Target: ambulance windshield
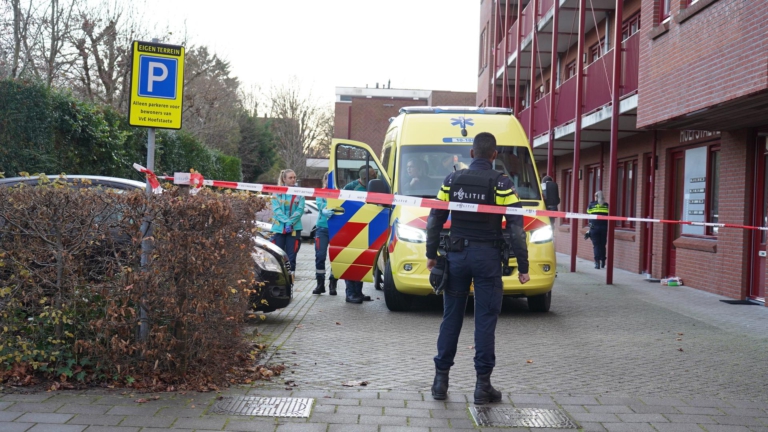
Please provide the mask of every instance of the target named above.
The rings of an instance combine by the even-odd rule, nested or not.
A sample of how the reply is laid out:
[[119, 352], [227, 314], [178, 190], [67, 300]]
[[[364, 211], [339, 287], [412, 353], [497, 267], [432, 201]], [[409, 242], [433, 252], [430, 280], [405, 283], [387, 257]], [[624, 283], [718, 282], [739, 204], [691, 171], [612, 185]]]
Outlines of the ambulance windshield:
[[[410, 145], [402, 147], [396, 194], [434, 198], [446, 176], [451, 172], [468, 168], [472, 161], [470, 154], [471, 145]], [[494, 169], [509, 176], [516, 188], [520, 199], [535, 200], [541, 200], [539, 185], [535, 173], [534, 165], [527, 148], [518, 146], [498, 146], [498, 158], [494, 162]]]

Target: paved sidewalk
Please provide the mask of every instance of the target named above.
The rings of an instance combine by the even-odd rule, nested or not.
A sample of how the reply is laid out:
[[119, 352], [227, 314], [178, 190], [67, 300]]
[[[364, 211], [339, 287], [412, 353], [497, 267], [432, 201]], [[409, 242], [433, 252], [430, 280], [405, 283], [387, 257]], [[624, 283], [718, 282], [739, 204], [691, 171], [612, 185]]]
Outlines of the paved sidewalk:
[[[768, 308], [758, 306], [731, 305], [718, 301], [724, 298], [685, 287], [664, 287], [646, 282], [641, 276], [616, 270], [613, 287], [604, 285], [605, 271], [592, 269], [587, 261], [579, 260], [577, 273], [565, 272], [568, 256], [558, 256], [560, 265], [550, 314], [528, 313], [524, 300], [505, 300], [498, 327], [496, 368], [492, 380], [505, 396], [497, 408], [537, 408], [561, 410], [584, 431], [768, 431]], [[339, 296], [311, 295], [314, 282], [312, 247], [305, 243], [300, 251], [294, 301], [287, 308], [270, 314], [256, 327], [271, 347], [264, 361], [288, 366], [282, 378], [230, 389], [222, 393], [157, 394], [161, 399], [140, 405], [132, 401], [145, 395], [99, 390], [0, 395], [0, 431], [280, 431], [377, 431], [510, 430], [476, 427], [469, 413], [474, 383], [471, 309], [466, 318], [447, 401], [433, 401], [429, 393], [433, 371], [432, 359], [441, 313], [440, 299], [421, 299], [410, 313], [388, 312], [382, 294], [366, 283], [364, 291], [375, 299], [362, 305], [344, 303], [342, 282]], [[314, 398], [310, 418], [277, 418], [213, 414], [213, 408], [220, 397], [236, 396]], [[367, 386], [345, 387], [347, 381], [368, 381]]]

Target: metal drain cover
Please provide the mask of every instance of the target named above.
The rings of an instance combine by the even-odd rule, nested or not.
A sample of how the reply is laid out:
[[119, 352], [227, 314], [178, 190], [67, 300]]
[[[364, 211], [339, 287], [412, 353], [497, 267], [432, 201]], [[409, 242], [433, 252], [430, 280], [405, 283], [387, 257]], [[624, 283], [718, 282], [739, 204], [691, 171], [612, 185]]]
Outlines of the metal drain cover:
[[279, 417], [309, 417], [310, 412], [313, 400], [312, 398], [291, 398], [269, 397], [253, 397], [239, 396], [237, 397], [225, 397], [218, 401], [212, 408], [212, 412], [216, 414], [254, 416]]
[[470, 412], [477, 425], [483, 427], [517, 427], [540, 428], [576, 428], [576, 425], [565, 414], [558, 410], [533, 408], [504, 408], [482, 407], [470, 407]]

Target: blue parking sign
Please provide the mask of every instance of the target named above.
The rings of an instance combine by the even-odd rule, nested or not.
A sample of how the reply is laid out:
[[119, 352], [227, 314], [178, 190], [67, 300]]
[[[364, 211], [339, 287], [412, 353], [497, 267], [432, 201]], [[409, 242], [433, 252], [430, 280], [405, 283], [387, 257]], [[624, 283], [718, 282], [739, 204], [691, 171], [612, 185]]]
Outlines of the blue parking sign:
[[139, 78], [138, 95], [145, 97], [172, 99], [176, 99], [177, 82], [178, 60], [173, 58], [151, 56], [149, 55], [140, 55], [139, 68]]

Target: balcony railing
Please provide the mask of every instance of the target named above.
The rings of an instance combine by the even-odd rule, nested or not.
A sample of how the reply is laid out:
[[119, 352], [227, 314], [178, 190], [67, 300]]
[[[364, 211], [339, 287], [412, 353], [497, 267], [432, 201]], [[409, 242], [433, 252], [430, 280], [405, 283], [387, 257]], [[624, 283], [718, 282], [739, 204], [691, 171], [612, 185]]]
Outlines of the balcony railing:
[[583, 112], [588, 113], [602, 106], [611, 101], [612, 75], [613, 58], [615, 50], [612, 49], [585, 68], [584, 105]]
[[522, 31], [523, 39], [531, 33], [533, 29], [533, 21], [534, 17], [536, 11], [533, 10], [533, 0], [523, 9], [521, 21], [522, 20], [521, 26]]
[[555, 0], [539, 0], [539, 16], [541, 17], [545, 16], [548, 11], [554, 6]]
[[555, 125], [560, 125], [575, 119], [576, 103], [576, 88], [577, 80], [575, 76], [562, 83], [557, 89], [557, 92], [555, 96]]
[[506, 41], [506, 37], [505, 36], [497, 46], [495, 53], [495, 68], [494, 72], [504, 65], [506, 60], [504, 57], [504, 49]]
[[518, 24], [517, 20], [516, 22], [512, 24], [510, 28], [506, 37], [508, 44], [508, 48], [507, 53], [513, 53], [517, 50], [518, 38]]
[[640, 33], [638, 32], [625, 40], [622, 44], [624, 50], [622, 58], [623, 62], [622, 65], [621, 96], [632, 94], [638, 90], [639, 53], [639, 39]]
[[548, 93], [534, 103], [534, 129], [532, 136], [537, 136], [547, 132], [549, 129], [550, 105], [549, 100], [550, 98]]

